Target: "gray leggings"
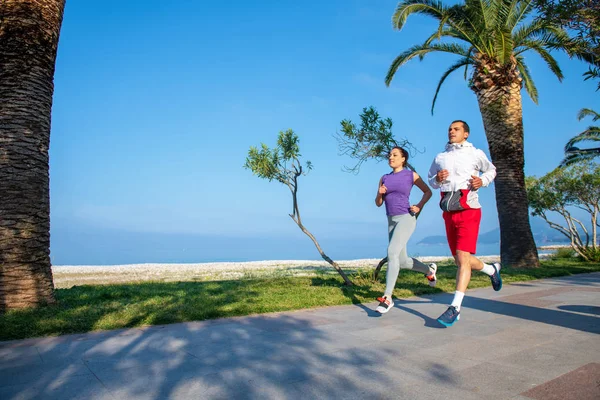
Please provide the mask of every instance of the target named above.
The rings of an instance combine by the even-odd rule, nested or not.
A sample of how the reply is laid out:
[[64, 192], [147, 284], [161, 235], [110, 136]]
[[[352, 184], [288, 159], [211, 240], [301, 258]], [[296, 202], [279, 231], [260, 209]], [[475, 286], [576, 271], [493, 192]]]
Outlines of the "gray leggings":
[[400, 269], [410, 269], [427, 274], [431, 271], [428, 266], [416, 259], [408, 257], [406, 248], [408, 240], [414, 231], [416, 226], [416, 218], [407, 213], [406, 215], [388, 216], [388, 229], [389, 235], [388, 258], [388, 264], [386, 278], [386, 287], [384, 295], [391, 297]]

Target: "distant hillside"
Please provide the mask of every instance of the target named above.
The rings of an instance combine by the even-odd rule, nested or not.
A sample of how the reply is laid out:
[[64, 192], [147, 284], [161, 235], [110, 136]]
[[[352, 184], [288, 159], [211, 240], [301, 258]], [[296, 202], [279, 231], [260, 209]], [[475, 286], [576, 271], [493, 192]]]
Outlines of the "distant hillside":
[[[549, 225], [544, 221], [538, 218], [531, 218], [530, 221], [535, 242], [539, 246], [552, 243], [569, 243], [566, 237], [557, 231], [549, 227]], [[478, 242], [482, 244], [498, 244], [500, 241], [500, 228], [496, 228], [484, 233], [480, 233]], [[446, 236], [429, 236], [422, 239], [418, 244], [433, 245], [447, 244]]]

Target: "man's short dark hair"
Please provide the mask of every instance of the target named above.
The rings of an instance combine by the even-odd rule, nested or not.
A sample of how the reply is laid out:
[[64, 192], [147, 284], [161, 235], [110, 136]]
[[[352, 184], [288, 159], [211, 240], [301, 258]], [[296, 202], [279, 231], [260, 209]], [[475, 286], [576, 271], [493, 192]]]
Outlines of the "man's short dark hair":
[[454, 122], [453, 120], [451, 124], [456, 123], [461, 123], [463, 124], [463, 128], [465, 132], [470, 133], [470, 129], [468, 124], [464, 121], [462, 120], [455, 120]]

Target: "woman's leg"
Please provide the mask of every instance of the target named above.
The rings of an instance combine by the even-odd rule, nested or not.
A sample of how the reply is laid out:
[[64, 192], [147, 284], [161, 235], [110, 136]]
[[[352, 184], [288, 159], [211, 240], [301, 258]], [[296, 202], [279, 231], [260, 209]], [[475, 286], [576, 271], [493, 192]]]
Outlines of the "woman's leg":
[[[391, 298], [401, 266], [405, 268], [412, 268], [414, 264], [412, 259], [407, 256], [406, 245], [416, 226], [416, 219], [408, 214], [403, 215], [388, 217], [388, 227], [390, 234], [390, 240], [388, 248], [388, 264], [386, 276], [386, 287], [384, 295]], [[427, 273], [429, 270], [426, 265]], [[408, 267], [409, 263], [412, 266]]]
[[[406, 247], [405, 247], [401, 256], [401, 261], [400, 268], [403, 269], [408, 269], [420, 272], [426, 275], [432, 271], [429, 266], [414, 258], [408, 257]], [[403, 257], [405, 261], [402, 261]]]
[[407, 232], [406, 242], [403, 247], [400, 254], [400, 269], [408, 269], [420, 272], [426, 275], [432, 271], [429, 266], [414, 258], [409, 257], [407, 251], [407, 243], [415, 229], [416, 225], [416, 218], [412, 217], [412, 221], [402, 221], [403, 226], [399, 228]]

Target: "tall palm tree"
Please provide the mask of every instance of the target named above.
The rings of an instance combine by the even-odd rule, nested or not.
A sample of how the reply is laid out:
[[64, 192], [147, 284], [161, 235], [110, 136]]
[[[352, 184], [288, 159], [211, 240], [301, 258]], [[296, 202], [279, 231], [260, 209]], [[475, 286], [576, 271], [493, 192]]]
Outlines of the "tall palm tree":
[[0, 312], [10, 308], [28, 307], [54, 302], [54, 291], [49, 253], [50, 238], [49, 231], [49, 158], [48, 154], [53, 88], [53, 80], [59, 35], [65, 4], [65, 0], [1, 0], [0, 5]]
[[539, 267], [539, 260], [529, 221], [524, 172], [523, 124], [521, 90], [523, 86], [533, 101], [537, 104], [538, 94], [524, 58], [524, 53], [530, 49], [539, 54], [560, 81], [563, 75], [556, 61], [549, 53], [550, 49], [563, 49], [570, 39], [563, 29], [546, 21], [538, 21], [527, 18], [532, 9], [532, 0], [466, 0], [465, 3], [449, 6], [434, 0], [406, 0], [399, 3], [392, 19], [394, 28], [401, 30], [411, 14], [427, 15], [439, 21], [439, 28], [422, 44], [413, 46], [398, 56], [389, 68], [385, 81], [388, 87], [401, 65], [416, 57], [421, 59], [430, 52], [442, 52], [459, 56], [458, 60], [444, 72], [438, 84], [432, 103], [432, 114], [441, 85], [451, 73], [464, 68], [465, 80], [470, 69], [469, 87], [476, 93], [493, 164], [498, 168], [495, 183], [498, 214], [501, 232], [501, 257], [504, 264], [517, 267]]
[[[600, 156], [600, 147], [580, 149], [574, 145], [577, 143], [589, 141], [592, 142], [600, 142], [600, 126], [589, 126], [587, 129], [569, 140], [565, 146], [565, 157], [561, 163], [561, 166], [567, 166], [581, 161], [593, 159]], [[578, 118], [579, 121], [588, 116], [592, 117], [593, 122], [600, 120], [600, 114], [590, 109], [585, 108], [579, 111]]]

